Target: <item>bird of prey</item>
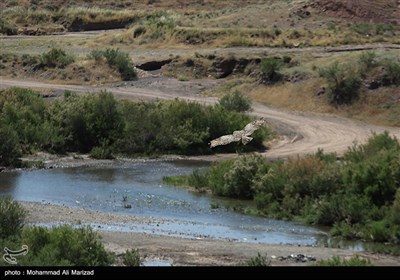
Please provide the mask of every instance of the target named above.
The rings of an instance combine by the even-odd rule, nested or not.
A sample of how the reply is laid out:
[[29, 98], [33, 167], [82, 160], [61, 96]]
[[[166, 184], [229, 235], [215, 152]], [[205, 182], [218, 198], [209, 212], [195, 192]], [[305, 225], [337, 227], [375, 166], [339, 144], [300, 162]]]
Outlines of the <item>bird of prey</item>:
[[256, 120], [246, 125], [242, 130], [236, 131], [229, 135], [224, 135], [211, 141], [209, 144], [210, 148], [212, 148], [221, 145], [226, 145], [232, 142], [236, 142], [240, 141], [245, 145], [250, 142], [253, 138], [249, 136], [253, 133], [263, 125], [266, 124], [266, 120], [263, 118]]

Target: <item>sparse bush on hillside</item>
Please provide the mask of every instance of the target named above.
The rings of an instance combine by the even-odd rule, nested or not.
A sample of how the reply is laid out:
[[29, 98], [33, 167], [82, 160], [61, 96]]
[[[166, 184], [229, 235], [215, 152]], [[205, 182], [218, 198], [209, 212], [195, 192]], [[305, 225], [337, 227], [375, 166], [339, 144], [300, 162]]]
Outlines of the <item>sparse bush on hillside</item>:
[[367, 51], [365, 52], [364, 52], [360, 55], [359, 60], [361, 65], [361, 69], [362, 73], [364, 73], [368, 70], [377, 65], [377, 61], [376, 60], [377, 56], [375, 52], [373, 51]]
[[52, 68], [59, 67], [59, 68], [63, 68], [70, 64], [74, 62], [74, 57], [70, 55], [67, 55], [64, 50], [57, 48], [52, 48], [49, 52], [45, 53], [40, 56], [40, 61], [42, 65]]
[[111, 49], [109, 48], [104, 51], [98, 50], [92, 50], [90, 54], [89, 53], [89, 57], [97, 61], [102, 60], [100, 59], [105, 58], [109, 66], [117, 68], [120, 74], [122, 79], [126, 81], [133, 80], [137, 79], [137, 74], [133, 64], [128, 54], [120, 51], [117, 49]]
[[396, 86], [400, 85], [400, 61], [385, 61], [384, 65], [385, 69], [385, 76], [390, 80], [391, 84], [398, 85]]
[[242, 94], [240, 91], [237, 90], [232, 93], [229, 93], [225, 95], [219, 100], [219, 104], [225, 109], [239, 112], [244, 112], [249, 111], [251, 110], [252, 102], [250, 98]]
[[326, 79], [328, 85], [327, 90], [328, 96], [330, 103], [336, 105], [349, 104], [358, 97], [359, 89], [361, 84], [360, 81], [360, 76], [356, 69], [352, 68], [347, 65], [341, 66], [337, 63], [333, 63], [332, 65], [327, 67], [323, 69], [319, 69], [319, 74]]
[[267, 84], [269, 84], [277, 82], [282, 79], [282, 74], [278, 72], [282, 65], [281, 64], [280, 60], [274, 57], [270, 57], [263, 59], [261, 62], [260, 71], [261, 69], [261, 82]]
[[11, 35], [16, 35], [17, 33], [17, 28], [13, 26], [7, 21], [3, 18], [1, 16], [0, 21], [0, 34]]

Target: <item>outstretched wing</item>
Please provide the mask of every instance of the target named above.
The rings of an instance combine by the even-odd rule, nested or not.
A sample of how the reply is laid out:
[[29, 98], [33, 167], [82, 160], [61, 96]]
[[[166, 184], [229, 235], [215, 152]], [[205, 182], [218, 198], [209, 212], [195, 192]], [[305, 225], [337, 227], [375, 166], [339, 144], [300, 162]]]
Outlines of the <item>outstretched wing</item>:
[[221, 145], [226, 145], [232, 142], [243, 141], [241, 142], [245, 145], [253, 139], [250, 135], [259, 128], [266, 123], [265, 119], [261, 118], [262, 119], [256, 120], [246, 125], [243, 129], [243, 130], [238, 131], [234, 131], [233, 134], [229, 135], [225, 135], [220, 137], [213, 140], [209, 143], [211, 149], [212, 148]]
[[262, 118], [258, 120], [256, 120], [248, 124], [244, 127], [242, 131], [245, 136], [250, 136], [252, 134], [263, 125], [267, 122]]
[[221, 145], [226, 145], [230, 143], [240, 141], [241, 139], [241, 135], [235, 131], [236, 132], [230, 135], [224, 135], [220, 137], [213, 140], [209, 143], [211, 149], [212, 148]]

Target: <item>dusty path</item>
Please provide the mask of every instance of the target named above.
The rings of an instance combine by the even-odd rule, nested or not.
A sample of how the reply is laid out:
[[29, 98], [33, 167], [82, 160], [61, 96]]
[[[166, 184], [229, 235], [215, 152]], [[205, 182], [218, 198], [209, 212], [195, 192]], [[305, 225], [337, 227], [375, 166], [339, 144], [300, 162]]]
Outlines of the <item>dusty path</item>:
[[[285, 157], [291, 155], [313, 153], [321, 148], [326, 152], [333, 152], [342, 153], [356, 141], [362, 143], [374, 132], [380, 133], [386, 130], [400, 139], [400, 128], [394, 127], [384, 127], [372, 125], [344, 118], [329, 115], [291, 112], [272, 108], [259, 104], [255, 104], [252, 114], [264, 117], [279, 131], [283, 131], [286, 136], [272, 144], [271, 149], [267, 151], [265, 155], [272, 158]], [[0, 88], [15, 86], [45, 89], [49, 89], [61, 92], [65, 90], [80, 92], [97, 92], [101, 90], [106, 90], [121, 98], [145, 100], [148, 99], [169, 99], [178, 98], [208, 104], [213, 104], [217, 102], [217, 98], [201, 96], [199, 93], [207, 87], [212, 86], [215, 81], [205, 80], [199, 80], [187, 82], [181, 82], [175, 79], [159, 77], [157, 78], [143, 78], [147, 81], [124, 83], [118, 85], [98, 86], [66, 85], [45, 83], [34, 81], [27, 81], [15, 80], [4, 78], [0, 78]]]
[[[307, 246], [287, 245], [279, 245], [248, 243], [225, 240], [180, 238], [141, 233], [107, 231], [100, 227], [98, 231], [106, 248], [118, 254], [124, 253], [127, 249], [138, 248], [142, 255], [146, 255], [146, 261], [165, 261], [175, 266], [192, 265], [236, 265], [260, 253], [269, 257], [274, 256], [278, 257], [301, 254], [314, 257], [318, 260], [331, 258], [332, 256], [349, 257], [356, 255], [370, 259], [374, 265], [381, 265], [400, 266], [400, 258], [391, 256], [361, 252], [355, 252], [351, 250]], [[149, 224], [162, 222], [166, 219], [158, 219], [85, 210], [84, 209], [29, 202], [22, 202], [23, 207], [29, 211], [28, 222], [33, 223], [54, 223], [81, 224], [96, 223], [104, 225], [116, 223], [128, 224], [133, 223], [139, 223]], [[311, 263], [303, 263], [292, 260], [280, 261], [272, 258], [272, 265], [307, 265]]]

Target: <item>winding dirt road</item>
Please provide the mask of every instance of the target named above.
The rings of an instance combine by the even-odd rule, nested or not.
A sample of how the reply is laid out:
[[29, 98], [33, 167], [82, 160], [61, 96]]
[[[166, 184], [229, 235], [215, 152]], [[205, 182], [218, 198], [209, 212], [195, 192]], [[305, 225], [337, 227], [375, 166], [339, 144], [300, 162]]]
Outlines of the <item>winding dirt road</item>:
[[[286, 135], [272, 145], [265, 155], [270, 158], [274, 158], [313, 153], [320, 148], [327, 152], [337, 152], [339, 155], [355, 142], [362, 143], [374, 132], [379, 133], [386, 131], [400, 139], [400, 127], [385, 127], [372, 125], [357, 121], [329, 115], [292, 112], [275, 109], [259, 104], [254, 104], [252, 114], [266, 118], [275, 129]], [[211, 97], [205, 97], [199, 94], [204, 88], [212, 86], [216, 81], [204, 80], [199, 80], [187, 82], [182, 82], [175, 79], [160, 77], [143, 78], [137, 82], [123, 83], [115, 85], [90, 86], [74, 85], [53, 84], [34, 81], [16, 80], [0, 77], [0, 88], [4, 88], [16, 86], [52, 90], [60, 93], [66, 90], [78, 92], [97, 92], [101, 90], [106, 90], [121, 98], [142, 100], [151, 99], [172, 99], [176, 98], [208, 104], [214, 104], [218, 99]]]

